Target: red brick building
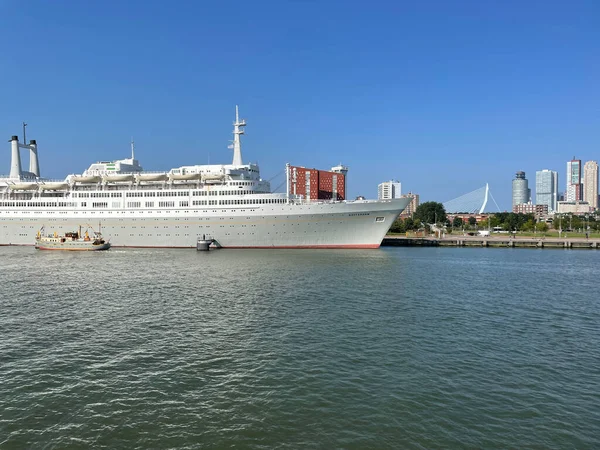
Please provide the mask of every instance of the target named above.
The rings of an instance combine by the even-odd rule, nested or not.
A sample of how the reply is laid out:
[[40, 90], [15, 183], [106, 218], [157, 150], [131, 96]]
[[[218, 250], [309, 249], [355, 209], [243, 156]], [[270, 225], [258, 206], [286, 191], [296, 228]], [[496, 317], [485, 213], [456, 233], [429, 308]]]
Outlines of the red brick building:
[[543, 204], [521, 203], [513, 206], [513, 213], [532, 214], [536, 216], [543, 216], [548, 214], [548, 205]]
[[295, 166], [289, 166], [289, 194], [294, 195], [302, 195], [305, 199], [318, 200], [345, 200], [346, 196], [346, 186], [345, 173], [334, 171], [326, 171]]

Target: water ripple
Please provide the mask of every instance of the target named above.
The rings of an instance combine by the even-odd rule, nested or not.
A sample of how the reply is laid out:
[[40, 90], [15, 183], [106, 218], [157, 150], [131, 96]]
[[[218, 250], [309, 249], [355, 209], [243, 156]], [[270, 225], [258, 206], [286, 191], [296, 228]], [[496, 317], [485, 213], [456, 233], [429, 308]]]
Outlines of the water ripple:
[[70, 255], [19, 248], [2, 248], [0, 262], [3, 278], [0, 305], [0, 448], [265, 448], [600, 448], [600, 309], [595, 292], [600, 270], [595, 252], [516, 251], [512, 249], [383, 249], [379, 251], [229, 251], [121, 250], [92, 255]]

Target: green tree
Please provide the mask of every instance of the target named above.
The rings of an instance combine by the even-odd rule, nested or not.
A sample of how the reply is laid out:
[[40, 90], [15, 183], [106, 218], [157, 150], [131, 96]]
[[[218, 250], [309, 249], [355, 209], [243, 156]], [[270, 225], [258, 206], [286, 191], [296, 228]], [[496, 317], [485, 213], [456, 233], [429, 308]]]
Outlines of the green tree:
[[463, 226], [464, 222], [462, 218], [458, 216], [455, 216], [452, 225], [454, 228], [460, 228]]
[[468, 222], [470, 226], [475, 226], [477, 223], [476, 218], [474, 216], [470, 216], [468, 219]]
[[395, 233], [406, 233], [405, 222], [403, 219], [399, 218], [394, 221], [394, 222], [390, 228], [390, 232]]
[[498, 225], [495, 226], [505, 226], [503, 225], [507, 222], [508, 214], [509, 213], [503, 212], [495, 214], [495, 217], [497, 221]]
[[543, 222], [538, 222], [535, 226], [536, 230], [539, 232], [544, 232], [548, 231], [548, 227], [547, 223]]
[[501, 222], [497, 215], [492, 215], [494, 216], [490, 216], [490, 223], [491, 227], [496, 227], [501, 226]]
[[530, 219], [519, 227], [523, 231], [533, 231], [536, 226], [535, 222], [532, 220]]
[[558, 214], [555, 214], [555, 215], [552, 220], [552, 228], [555, 230], [559, 230], [562, 224], [562, 220]]
[[518, 215], [513, 213], [509, 213], [503, 225], [504, 229], [510, 231], [514, 231], [519, 229], [519, 219]]
[[420, 204], [416, 209], [414, 215], [415, 219], [417, 219], [426, 224], [430, 224], [438, 222], [445, 223], [447, 220], [446, 213], [443, 204], [441, 203], [431, 201]]
[[479, 223], [480, 227], [484, 229], [491, 229], [490, 222], [491, 224], [492, 218], [493, 217], [489, 216], [487, 218]]

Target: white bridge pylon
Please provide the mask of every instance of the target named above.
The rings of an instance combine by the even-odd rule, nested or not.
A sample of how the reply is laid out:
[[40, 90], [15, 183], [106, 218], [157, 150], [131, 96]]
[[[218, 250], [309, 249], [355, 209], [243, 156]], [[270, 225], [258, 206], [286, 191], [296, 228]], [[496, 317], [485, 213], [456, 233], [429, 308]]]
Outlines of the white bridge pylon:
[[485, 211], [488, 201], [488, 197], [492, 199], [498, 211], [500, 210], [489, 188], [489, 184], [486, 183], [486, 185], [480, 188], [456, 198], [443, 203], [446, 213], [462, 213], [481, 214]]

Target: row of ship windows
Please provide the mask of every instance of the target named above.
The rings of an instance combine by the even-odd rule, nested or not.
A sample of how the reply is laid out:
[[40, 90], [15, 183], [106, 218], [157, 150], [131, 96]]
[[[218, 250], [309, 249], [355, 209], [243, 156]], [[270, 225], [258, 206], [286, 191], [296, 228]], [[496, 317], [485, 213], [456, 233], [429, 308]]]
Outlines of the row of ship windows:
[[[202, 213], [206, 214], [215, 212], [215, 210], [193, 210], [173, 211], [169, 210], [163, 211], [157, 210], [159, 211], [109, 211], [102, 214], [110, 214], [121, 215], [129, 213], [130, 214], [144, 214], [144, 212], [151, 214], [157, 213], [160, 214], [164, 212], [166, 214], [180, 212], [197, 214]], [[95, 214], [97, 211], [45, 211], [47, 215], [58, 214], [77, 214], [81, 213], [82, 215]], [[180, 220], [187, 221], [191, 219], [187, 218], [177, 218], [179, 217], [161, 219], [157, 218], [134, 218], [122, 219], [117, 220], [139, 220], [143, 221], [150, 220], [173, 220], [178, 221]], [[218, 213], [225, 213], [229, 212], [233, 213], [254, 212], [258, 210], [249, 208], [251, 209], [219, 209]], [[12, 211], [13, 214], [38, 214], [38, 211]], [[199, 217], [198, 220], [214, 220], [214, 217], [207, 217], [205, 218]], [[307, 215], [308, 220], [316, 217], [311, 215]], [[229, 220], [237, 220], [237, 217], [229, 217]], [[36, 219], [28, 219], [20, 218], [17, 220], [38, 220]], [[47, 219], [52, 221], [60, 220], [62, 219]], [[219, 220], [224, 220], [226, 219], [220, 216]], [[265, 215], [259, 218], [265, 219]], [[376, 221], [381, 221], [381, 217]], [[246, 217], [246, 219], [251, 219], [250, 217]], [[4, 211], [0, 211], [1, 214]]]
[[[131, 192], [94, 192], [90, 193], [86, 192], [80, 192], [72, 194], [77, 198], [113, 198], [130, 197], [184, 197], [190, 195], [190, 191], [170, 191], [148, 192], [135, 191]], [[192, 196], [209, 196], [232, 195], [249, 195], [258, 193], [257, 191], [245, 190], [238, 190], [224, 191], [210, 190], [208, 191], [202, 190], [200, 191], [192, 191]]]
[[76, 207], [78, 203], [72, 202], [44, 202], [30, 201], [26, 202], [22, 201], [7, 201], [1, 202], [0, 200], [0, 207], [45, 207], [49, 208], [56, 207]]
[[[134, 218], [120, 219], [114, 219], [120, 222], [135, 223], [140, 222], [144, 224], [148, 224], [148, 227], [160, 228], [160, 225], [152, 225], [152, 223], [164, 223], [165, 221], [169, 223], [183, 221], [189, 221], [189, 219], [169, 218], [160, 219], [156, 218], [152, 219], [138, 219]], [[222, 217], [217, 218], [213, 217], [198, 217], [193, 220], [206, 221], [211, 223], [219, 219], [219, 221], [227, 221]], [[248, 224], [238, 223], [237, 224], [223, 225], [219, 225], [221, 228], [226, 226], [233, 227], [238, 226], [245, 227], [249, 226], [254, 227], [257, 226], [252, 223]], [[122, 225], [121, 228], [140, 228], [145, 229], [147, 225]], [[248, 216], [244, 219], [251, 220], [259, 219], [266, 220], [267, 216]], [[285, 222], [278, 225], [283, 226], [301, 226], [301, 223], [288, 222], [287, 225]], [[26, 228], [35, 229], [36, 225], [23, 225], [20, 227], [24, 229]], [[182, 227], [187, 229], [190, 225], [175, 225], [174, 228], [178, 229]], [[313, 224], [318, 225], [324, 224], [324, 222], [317, 220]], [[239, 220], [244, 218], [229, 217], [228, 220]], [[63, 221], [66, 219], [47, 219], [51, 222], [59, 220]], [[205, 225], [199, 224], [196, 226], [205, 227], [210, 227], [210, 225]], [[284, 216], [276, 216], [275, 219], [283, 219]], [[307, 218], [310, 219], [314, 219], [316, 218], [312, 215]], [[172, 227], [173, 225], [164, 226], [164, 228]], [[285, 216], [286, 219], [290, 219], [290, 216]], [[38, 220], [36, 219], [30, 219], [29, 224], [33, 220]], [[331, 224], [332, 222], [328, 220], [327, 224]], [[22, 222], [26, 219], [18, 219]], [[4, 229], [8, 227], [8, 225], [4, 225]], [[117, 228], [116, 224], [111, 228]], [[345, 222], [339, 221], [340, 224]], [[200, 211], [195, 211], [193, 212], [197, 213]], [[201, 211], [205, 213], [209, 211]], [[276, 226], [276, 224], [272, 224], [272, 226]]]
[[118, 198], [122, 197], [122, 193], [120, 192], [100, 192], [96, 193], [74, 193], [73, 196], [77, 198], [105, 198], [114, 197], [112, 198], [118, 197]]
[[175, 191], [153, 192], [142, 192], [136, 191], [134, 192], [127, 192], [125, 197], [182, 197], [189, 196], [189, 191]]
[[[168, 237], [172, 237], [171, 233], [167, 233], [163, 234], [159, 233], [153, 234], [155, 233], [139, 233], [138, 236], [143, 237], [161, 237], [163, 236]], [[282, 234], [297, 234], [293, 231], [289, 232], [283, 231], [276, 231], [272, 233], [270, 232], [265, 233], [268, 235], [275, 234], [275, 235]], [[303, 232], [304, 234], [313, 233], [317, 233], [320, 231], [314, 230], [304, 230]], [[19, 233], [19, 236], [24, 237], [31, 236], [27, 233]], [[236, 232], [238, 236], [242, 235], [242, 236], [247, 234], [244, 232]], [[113, 237], [120, 237], [119, 233], [115, 233], [110, 236]], [[234, 234], [225, 232], [224, 235], [227, 236], [231, 236]], [[137, 234], [133, 233], [129, 233], [129, 237], [133, 237]], [[248, 235], [255, 235], [255, 232], [248, 232]], [[182, 234], [174, 234], [175, 237], [180, 237]], [[198, 232], [195, 236], [199, 237], [202, 235]], [[187, 233], [182, 236], [191, 236]], [[210, 226], [206, 226], [205, 228], [210, 228]]]
[[[277, 199], [243, 199], [221, 200], [196, 200], [192, 201], [192, 205], [197, 206], [202, 206], [209, 205], [213, 206], [220, 205], [247, 205], [270, 204], [282, 204], [286, 202], [286, 199], [281, 198]], [[56, 207], [76, 207], [79, 205], [74, 202], [39, 202], [10, 201], [6, 202], [0, 202], [0, 207], [30, 207], [34, 208], [41, 207], [49, 208]], [[175, 201], [148, 201], [144, 202], [144, 207], [154, 207], [157, 202], [159, 208], [171, 208], [175, 207]], [[92, 208], [109, 208], [109, 202], [91, 202]], [[142, 201], [127, 202], [127, 208], [142, 208]], [[111, 208], [121, 208], [121, 202], [111, 202]], [[189, 201], [180, 201], [178, 207], [189, 207]], [[81, 202], [80, 207], [88, 207], [88, 202]]]
[[[281, 204], [285, 203], [286, 199], [236, 199], [234, 200], [196, 200], [192, 201], [192, 206], [203, 206], [210, 205], [214, 206], [219, 205], [244, 205], [267, 204]], [[127, 202], [127, 208], [142, 208], [142, 202]], [[159, 207], [173, 207], [175, 206], [174, 202], [162, 201], [157, 203]], [[179, 207], [189, 207], [189, 201], [179, 201]], [[144, 203], [144, 207], [154, 207], [156, 202], [148, 201]], [[102, 203], [93, 203], [94, 208], [108, 207]], [[119, 203], [114, 203], [112, 207], [116, 208], [120, 207]]]

